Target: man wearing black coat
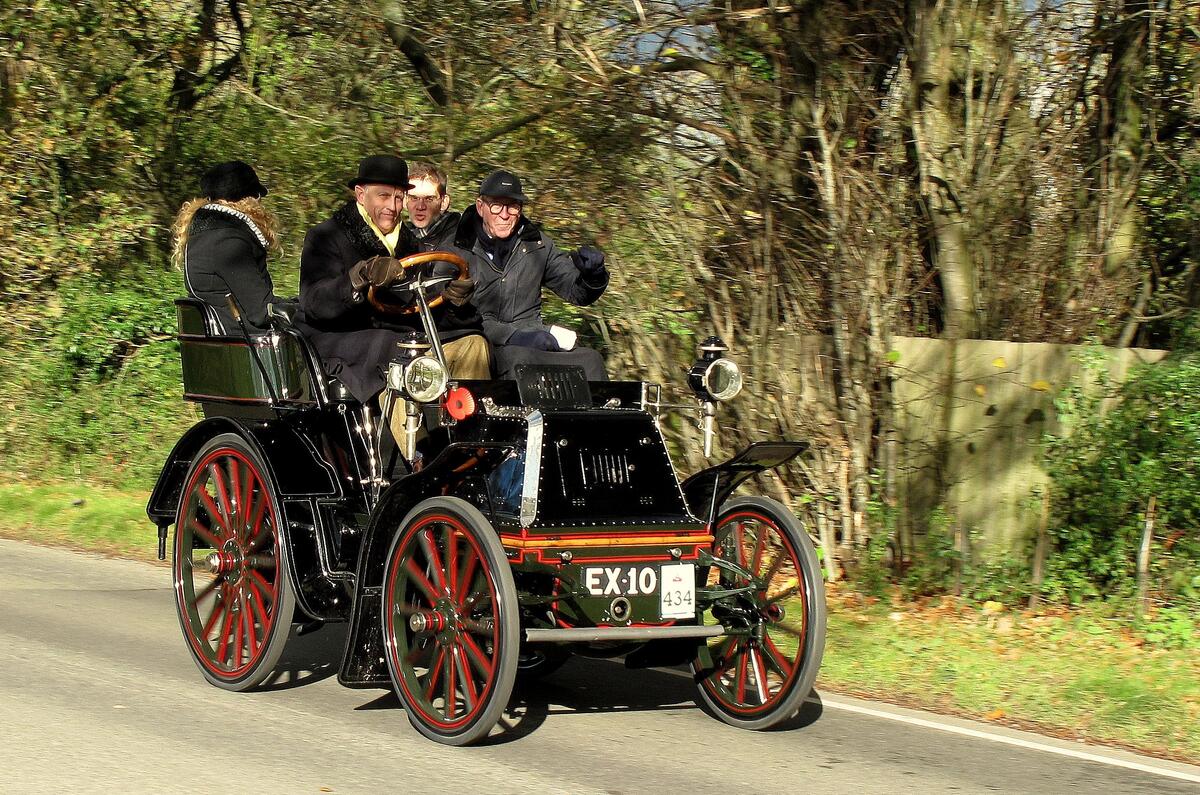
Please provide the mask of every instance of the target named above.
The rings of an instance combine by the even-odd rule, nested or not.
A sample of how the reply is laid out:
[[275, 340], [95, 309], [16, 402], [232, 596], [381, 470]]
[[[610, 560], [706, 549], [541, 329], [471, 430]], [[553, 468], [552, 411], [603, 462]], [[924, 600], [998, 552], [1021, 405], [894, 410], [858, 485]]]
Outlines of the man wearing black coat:
[[582, 365], [589, 381], [607, 380], [603, 359], [597, 351], [577, 346], [565, 351], [541, 318], [542, 288], [547, 286], [568, 303], [586, 307], [600, 298], [609, 283], [603, 252], [588, 245], [570, 253], [560, 250], [539, 227], [521, 214], [526, 201], [518, 176], [506, 171], [495, 171], [482, 182], [475, 205], [463, 212], [452, 240], [443, 244], [443, 249], [462, 256], [470, 265], [470, 274], [478, 285], [473, 300], [483, 317], [483, 332], [493, 347], [494, 364], [499, 378], [513, 378], [518, 363]]
[[449, 211], [450, 201], [447, 176], [439, 169], [430, 163], [418, 162], [412, 164], [409, 170], [409, 180], [413, 187], [405, 193], [404, 205], [409, 219], [403, 223], [404, 232], [411, 236], [419, 252], [440, 250], [454, 235], [461, 213]]
[[[417, 252], [413, 240], [404, 234], [399, 220], [405, 191], [410, 187], [406, 162], [392, 155], [374, 155], [361, 161], [357, 177], [348, 182], [356, 196], [307, 234], [301, 256], [300, 298], [310, 338], [329, 372], [339, 378], [355, 398], [366, 404], [384, 388], [387, 368], [397, 351], [395, 346], [405, 332], [422, 328], [418, 314], [395, 314], [382, 312], [365, 299], [370, 286], [384, 287], [399, 271], [396, 258]], [[446, 300], [432, 311], [452, 378], [489, 378], [489, 354], [486, 340], [481, 335], [481, 317], [469, 300], [475, 285], [469, 278], [449, 282], [443, 293]]]

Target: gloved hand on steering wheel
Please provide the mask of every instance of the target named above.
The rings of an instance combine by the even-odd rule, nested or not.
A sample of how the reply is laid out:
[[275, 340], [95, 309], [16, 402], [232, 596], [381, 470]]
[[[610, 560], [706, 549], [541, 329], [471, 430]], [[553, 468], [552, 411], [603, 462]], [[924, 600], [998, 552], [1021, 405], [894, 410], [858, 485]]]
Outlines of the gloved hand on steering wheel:
[[505, 344], [509, 345], [529, 348], [546, 351], [561, 351], [557, 341], [549, 331], [538, 329], [515, 331], [508, 339]]
[[448, 283], [443, 293], [447, 301], [455, 306], [460, 307], [467, 303], [475, 290], [476, 286], [476, 282], [472, 279], [468, 277], [466, 278], [453, 280]]
[[404, 271], [399, 260], [392, 257], [377, 256], [357, 262], [348, 273], [352, 287], [357, 293], [369, 286], [379, 287], [387, 285], [396, 279]]
[[605, 273], [605, 256], [603, 252], [594, 246], [586, 245], [581, 247], [570, 255], [575, 266], [584, 278], [593, 281]]

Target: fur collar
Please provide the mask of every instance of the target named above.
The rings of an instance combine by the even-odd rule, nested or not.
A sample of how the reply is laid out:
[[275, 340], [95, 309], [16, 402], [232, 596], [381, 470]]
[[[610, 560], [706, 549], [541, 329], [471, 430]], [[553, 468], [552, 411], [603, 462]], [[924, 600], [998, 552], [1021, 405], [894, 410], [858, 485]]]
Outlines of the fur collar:
[[[362, 259], [367, 259], [374, 256], [391, 256], [386, 248], [362, 218], [357, 208], [357, 202], [351, 199], [332, 215], [332, 219], [348, 238]], [[397, 245], [397, 256], [403, 256], [402, 251], [405, 245], [403, 233]]]
[[[265, 235], [249, 216], [242, 212], [226, 205], [218, 203], [208, 203], [197, 210], [197, 217], [202, 212], [207, 211], [235, 218], [242, 221], [264, 249], [269, 248]], [[201, 227], [206, 227], [205, 220], [211, 221], [216, 219], [210, 215], [207, 219], [200, 217]], [[194, 216], [193, 223], [197, 220]]]
[[[462, 213], [455, 236], [454, 242], [456, 247], [469, 251], [473, 250], [476, 241], [475, 226], [476, 220], [479, 216], [475, 206], [471, 205]], [[523, 216], [520, 223], [514, 233], [520, 240], [535, 242], [541, 239], [541, 230], [539, 226]]]

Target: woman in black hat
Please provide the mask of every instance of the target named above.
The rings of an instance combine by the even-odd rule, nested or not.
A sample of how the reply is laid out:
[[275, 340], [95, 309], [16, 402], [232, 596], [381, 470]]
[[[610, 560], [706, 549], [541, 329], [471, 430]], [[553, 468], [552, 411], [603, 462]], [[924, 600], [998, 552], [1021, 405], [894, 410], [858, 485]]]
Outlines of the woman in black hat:
[[252, 167], [241, 161], [230, 161], [213, 166], [201, 178], [201, 197], [185, 202], [178, 213], [172, 228], [174, 239], [173, 261], [184, 271], [186, 288], [191, 296], [205, 301], [216, 311], [218, 326], [215, 333], [238, 336], [242, 331], [229, 309], [227, 295], [233, 293], [248, 331], [267, 329], [267, 304], [277, 300], [266, 264], [267, 253], [278, 249], [277, 221], [259, 200], [268, 193]]

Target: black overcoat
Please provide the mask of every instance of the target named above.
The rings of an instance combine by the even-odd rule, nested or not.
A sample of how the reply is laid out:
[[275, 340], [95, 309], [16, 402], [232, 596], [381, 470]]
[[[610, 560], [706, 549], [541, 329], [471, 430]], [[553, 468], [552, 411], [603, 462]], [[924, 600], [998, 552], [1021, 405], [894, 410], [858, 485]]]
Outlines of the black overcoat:
[[[300, 298], [307, 335], [321, 357], [327, 372], [341, 380], [357, 400], [367, 403], [385, 384], [387, 366], [396, 353], [396, 344], [405, 331], [423, 328], [418, 315], [386, 315], [376, 311], [352, 286], [348, 273], [357, 262], [375, 256], [389, 256], [387, 250], [360, 215], [355, 200], [350, 200], [331, 217], [308, 232], [303, 247], [300, 272]], [[458, 307], [446, 302], [432, 311], [442, 343], [473, 333], [480, 333], [481, 321], [479, 313], [471, 303]], [[418, 251], [410, 235], [402, 233], [394, 256], [401, 257]]]
[[211, 204], [197, 210], [189, 225], [184, 261], [185, 286], [190, 295], [207, 303], [214, 309], [219, 326], [217, 333], [240, 337], [242, 331], [228, 308], [227, 294], [232, 293], [236, 299], [248, 332], [264, 331], [268, 326], [267, 304], [278, 300], [273, 291], [273, 284], [267, 268], [267, 245], [261, 232], [247, 216], [222, 205]]
[[404, 228], [406, 232], [412, 235], [417, 250], [423, 252], [429, 252], [437, 250], [444, 250], [447, 243], [451, 241], [456, 232], [461, 213], [451, 211], [441, 214], [426, 230], [424, 235], [418, 237], [416, 228], [408, 221], [404, 222]]

